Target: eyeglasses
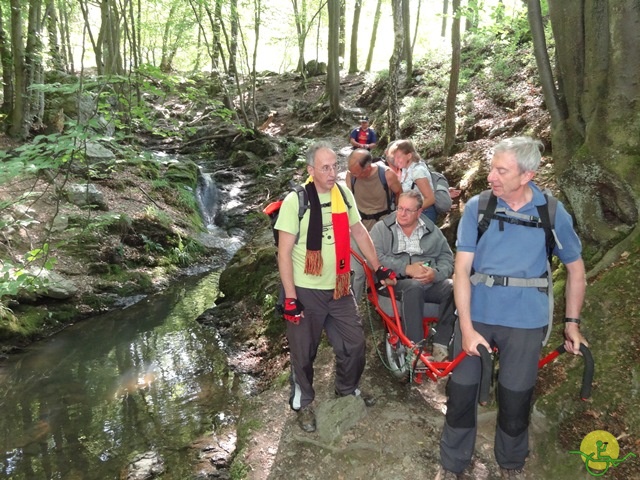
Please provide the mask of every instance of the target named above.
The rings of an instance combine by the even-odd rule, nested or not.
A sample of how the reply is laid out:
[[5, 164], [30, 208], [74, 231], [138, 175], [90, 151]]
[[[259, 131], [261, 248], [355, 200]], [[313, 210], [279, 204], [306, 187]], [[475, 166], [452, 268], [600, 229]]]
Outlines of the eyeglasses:
[[420, 209], [410, 209], [401, 207], [397, 207], [397, 212], [400, 213], [405, 213], [412, 214], [418, 211]]
[[332, 165], [325, 165], [320, 168], [312, 167], [313, 168], [318, 170], [323, 174], [327, 174], [332, 171], [336, 173], [340, 172], [340, 167], [336, 164]]

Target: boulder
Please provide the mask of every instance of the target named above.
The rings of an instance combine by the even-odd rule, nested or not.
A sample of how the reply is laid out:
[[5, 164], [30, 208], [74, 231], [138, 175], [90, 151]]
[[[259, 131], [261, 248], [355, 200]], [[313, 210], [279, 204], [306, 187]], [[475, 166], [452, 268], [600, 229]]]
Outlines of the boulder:
[[108, 206], [102, 192], [93, 184], [70, 184], [65, 189], [65, 194], [69, 202], [80, 207], [94, 207], [106, 211], [108, 210]]

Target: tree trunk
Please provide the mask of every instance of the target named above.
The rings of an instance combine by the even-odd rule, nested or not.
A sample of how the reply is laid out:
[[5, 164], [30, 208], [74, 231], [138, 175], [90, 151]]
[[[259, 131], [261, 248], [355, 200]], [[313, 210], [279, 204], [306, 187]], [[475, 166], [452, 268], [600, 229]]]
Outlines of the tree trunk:
[[415, 28], [413, 38], [411, 44], [411, 57], [413, 54], [416, 40], [418, 36], [418, 31], [420, 16], [422, 0], [418, 0], [418, 6], [416, 16], [415, 24]]
[[340, 117], [340, 80], [339, 75], [340, 65], [339, 67], [340, 22], [341, 0], [328, 0], [327, 4], [328, 10], [328, 52], [327, 73], [326, 92], [329, 100], [331, 112], [331, 116], [336, 119]]
[[362, 0], [355, 0], [354, 15], [352, 26], [350, 52], [349, 74], [352, 74], [358, 71], [358, 64], [357, 66], [359, 44], [358, 39], [358, 31]]
[[3, 101], [0, 112], [7, 115], [10, 114], [13, 108], [14, 85], [13, 74], [12, 55], [9, 40], [6, 36], [3, 18], [2, 4], [0, 2], [0, 59], [2, 67], [3, 91]]
[[370, 42], [369, 51], [365, 67], [365, 71], [369, 72], [371, 69], [373, 55], [377, 36], [377, 32], [380, 18], [381, 14], [381, 8], [382, 0], [378, 0], [374, 16], [373, 28]]
[[171, 63], [172, 59], [170, 52], [175, 42], [171, 37], [171, 28], [175, 21], [174, 17], [178, 5], [175, 2], [171, 7], [165, 25], [162, 38], [161, 58], [160, 67], [159, 67], [162, 72], [167, 73], [171, 71], [172, 67]]
[[231, 30], [230, 41], [228, 47], [229, 58], [228, 65], [228, 69], [229, 75], [234, 76], [237, 74], [237, 53], [238, 31], [238, 23], [237, 0], [231, 0], [230, 4], [231, 14], [230, 12], [231, 22]]
[[69, 73], [75, 73], [75, 66], [73, 57], [71, 40], [69, 22], [69, 15], [67, 7], [64, 3], [60, 3], [59, 11], [60, 13], [60, 19], [62, 43], [64, 50], [63, 56], [66, 69]]
[[445, 123], [445, 132], [444, 151], [447, 156], [451, 155], [455, 143], [456, 131], [456, 109], [461, 57], [460, 24], [460, 0], [452, 0], [452, 11], [454, 15], [451, 28], [451, 40], [452, 50], [450, 80], [446, 104]]
[[298, 48], [298, 59], [296, 71], [304, 75], [305, 73], [305, 57], [304, 53], [306, 40], [306, 0], [301, 0], [301, 8], [298, 7], [298, 0], [291, 0], [294, 14], [294, 20], [296, 28], [296, 33]]
[[63, 55], [64, 50], [61, 49], [59, 39], [58, 17], [55, 4], [55, 0], [48, 0], [45, 16], [47, 20], [47, 26], [49, 45], [49, 51], [50, 59], [54, 69], [60, 71], [66, 71]]
[[402, 0], [402, 17], [404, 34], [403, 47], [403, 55], [406, 65], [406, 85], [409, 86], [412, 81], [412, 74], [413, 66], [412, 62], [411, 41], [410, 9], [410, 0]]
[[42, 0], [31, 0], [29, 7], [29, 16], [27, 30], [27, 40], [25, 52], [25, 61], [27, 84], [26, 83], [27, 92], [25, 108], [26, 118], [29, 125], [28, 129], [34, 128], [39, 132], [43, 127], [44, 105], [44, 93], [39, 90], [33, 90], [29, 92], [29, 86], [44, 83], [44, 75], [43, 54], [44, 46], [42, 42], [43, 19], [42, 12]]
[[392, 0], [393, 15], [394, 35], [394, 47], [389, 66], [388, 97], [388, 120], [390, 141], [398, 139], [401, 135], [399, 126], [400, 122], [399, 116], [400, 108], [398, 94], [398, 90], [400, 83], [400, 66], [402, 59], [404, 39], [404, 34], [402, 12], [402, 0]]
[[443, 3], [442, 18], [441, 33], [441, 37], [445, 37], [446, 36], [447, 26], [447, 20], [448, 6], [449, 2], [448, 0], [444, 0]]
[[12, 54], [13, 58], [14, 86], [14, 97], [13, 108], [10, 115], [10, 124], [9, 135], [15, 138], [26, 138], [28, 133], [28, 126], [25, 121], [27, 104], [26, 100], [27, 78], [25, 67], [25, 49], [23, 41], [23, 33], [20, 0], [11, 0], [10, 5], [11, 31]]
[[341, 69], [346, 56], [346, 0], [340, 0], [340, 7], [339, 30], [339, 65]]
[[474, 30], [478, 27], [479, 13], [479, 9], [478, 0], [468, 0], [467, 12], [466, 17], [465, 27], [465, 31], [469, 31]]
[[[556, 43], [559, 96], [567, 101], [565, 116], [556, 114], [552, 130], [554, 166], [559, 184], [570, 202], [582, 236], [600, 246], [622, 242], [613, 250], [620, 254], [627, 243], [638, 239], [640, 232], [638, 225], [638, 201], [640, 190], [640, 177], [637, 173], [640, 165], [640, 83], [637, 76], [640, 71], [640, 11], [637, 0], [622, 0], [615, 2], [592, 2], [584, 0], [555, 0], [549, 2], [549, 12]], [[544, 94], [548, 105], [553, 105], [555, 100], [546, 87]]]

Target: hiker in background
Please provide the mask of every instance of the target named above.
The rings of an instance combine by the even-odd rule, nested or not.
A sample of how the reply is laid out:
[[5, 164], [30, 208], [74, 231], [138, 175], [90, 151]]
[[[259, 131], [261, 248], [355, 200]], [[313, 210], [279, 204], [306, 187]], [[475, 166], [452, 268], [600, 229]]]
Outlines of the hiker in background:
[[[493, 213], [486, 205], [480, 208], [480, 199], [484, 194], [473, 196], [466, 205], [457, 232], [457, 249], [454, 271], [454, 295], [460, 323], [462, 346], [467, 355], [453, 371], [447, 387], [448, 398], [445, 422], [440, 443], [441, 468], [436, 479], [463, 479], [463, 472], [469, 465], [473, 456], [477, 430], [477, 398], [480, 382], [481, 362], [477, 346], [500, 349], [500, 366], [497, 386], [498, 412], [494, 451], [503, 478], [516, 479], [525, 478], [523, 470], [529, 451], [528, 429], [539, 358], [545, 333], [549, 325], [549, 308], [547, 262], [552, 251], [565, 265], [567, 273], [565, 296], [564, 346], [569, 353], [578, 354], [581, 343], [588, 344], [580, 332], [580, 316], [586, 287], [580, 240], [574, 230], [572, 219], [560, 202], [546, 196], [533, 181], [541, 159], [541, 142], [523, 136], [501, 141], [495, 146], [488, 177], [494, 202]], [[550, 201], [557, 202], [553, 223], [550, 219]], [[485, 212], [489, 223], [484, 224]], [[540, 226], [532, 219], [540, 219]], [[543, 288], [545, 278], [548, 287]]]
[[369, 118], [366, 116], [362, 116], [359, 121], [360, 125], [352, 130], [350, 134], [350, 144], [352, 145], [353, 149], [362, 148], [369, 150], [373, 149], [377, 144], [377, 137], [376, 133], [369, 125]]
[[393, 201], [403, 190], [396, 174], [380, 162], [374, 162], [371, 153], [365, 149], [357, 149], [352, 151], [347, 160], [348, 170], [345, 181], [348, 188], [352, 191], [364, 226], [370, 231], [374, 224], [382, 217], [390, 213], [393, 208]]
[[[352, 151], [347, 160], [348, 170], [345, 181], [346, 185], [352, 192], [364, 226], [369, 231], [378, 220], [391, 212], [394, 208], [394, 200], [402, 191], [398, 176], [380, 162], [374, 162], [371, 153], [365, 149], [357, 149]], [[353, 275], [352, 282], [353, 290], [356, 300], [360, 301], [366, 281], [364, 268], [355, 260], [352, 264]], [[351, 246], [358, 254], [362, 254], [355, 244]]]
[[403, 191], [417, 189], [423, 196], [422, 214], [435, 223], [437, 218], [437, 213], [435, 207], [435, 195], [431, 175], [429, 169], [416, 150], [411, 140], [404, 139], [394, 142], [395, 151], [393, 157], [394, 162], [397, 167], [402, 169], [401, 182]]
[[422, 321], [425, 302], [439, 304], [438, 322], [433, 341], [433, 361], [444, 361], [448, 356], [448, 345], [453, 333], [455, 321], [453, 297], [453, 284], [450, 278], [453, 272], [453, 254], [444, 235], [435, 224], [421, 215], [423, 199], [418, 190], [409, 190], [399, 195], [397, 211], [378, 222], [370, 232], [379, 260], [395, 272], [398, 280], [395, 290], [402, 293], [402, 316], [406, 336], [412, 341], [417, 344], [425, 338]]
[[336, 183], [338, 170], [336, 154], [329, 144], [323, 142], [313, 145], [307, 152], [307, 171], [310, 177], [305, 187], [309, 204], [301, 220], [299, 216], [299, 201], [297, 192], [290, 192], [282, 203], [274, 228], [278, 231], [278, 266], [284, 293], [283, 316], [286, 321], [286, 331], [290, 352], [291, 373], [290, 377], [291, 391], [289, 402], [292, 409], [298, 412], [298, 423], [305, 432], [314, 432], [317, 426], [312, 403], [315, 397], [313, 385], [315, 359], [324, 329], [336, 357], [335, 392], [337, 396], [354, 395], [363, 399], [367, 406], [373, 405], [376, 399], [361, 392], [358, 385], [365, 366], [365, 338], [363, 326], [350, 286], [350, 233], [374, 271], [379, 282], [385, 284], [395, 284], [394, 273], [380, 265], [368, 232], [362, 224], [351, 192]]

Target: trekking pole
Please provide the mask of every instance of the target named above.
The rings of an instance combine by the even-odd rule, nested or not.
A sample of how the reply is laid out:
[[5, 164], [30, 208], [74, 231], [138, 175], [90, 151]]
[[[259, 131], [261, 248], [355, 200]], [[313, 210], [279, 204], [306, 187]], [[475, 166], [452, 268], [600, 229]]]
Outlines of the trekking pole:
[[[585, 344], [581, 343], [580, 346], [580, 351], [584, 360], [584, 366], [580, 396], [581, 400], [587, 400], [591, 395], [592, 384], [595, 369], [593, 357], [589, 348]], [[560, 346], [539, 361], [538, 368], [542, 367], [556, 358], [561, 354], [567, 352], [563, 343]]]

